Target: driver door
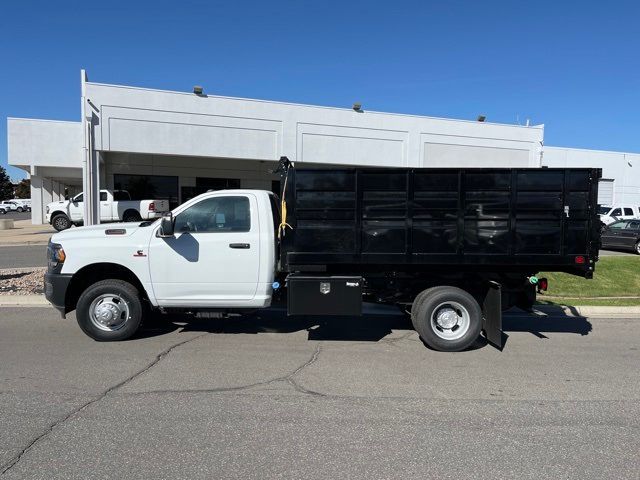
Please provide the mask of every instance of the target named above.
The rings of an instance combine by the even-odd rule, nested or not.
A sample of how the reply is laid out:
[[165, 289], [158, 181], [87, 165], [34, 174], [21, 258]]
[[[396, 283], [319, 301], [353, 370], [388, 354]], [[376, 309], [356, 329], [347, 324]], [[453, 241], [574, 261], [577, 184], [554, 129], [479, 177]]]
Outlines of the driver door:
[[249, 194], [244, 195], [220, 193], [201, 200], [176, 215], [174, 237], [160, 238], [156, 232], [151, 239], [149, 247], [149, 264], [153, 290], [159, 306], [242, 306], [249, 303], [254, 297], [257, 289], [259, 268], [259, 228], [256, 196]]

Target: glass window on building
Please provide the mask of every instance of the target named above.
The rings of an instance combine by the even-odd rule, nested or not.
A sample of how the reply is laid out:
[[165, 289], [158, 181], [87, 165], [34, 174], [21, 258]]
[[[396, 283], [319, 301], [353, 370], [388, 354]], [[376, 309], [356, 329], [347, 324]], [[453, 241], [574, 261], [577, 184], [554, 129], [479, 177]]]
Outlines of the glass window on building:
[[177, 207], [179, 203], [178, 192], [178, 176], [140, 175], [116, 174], [114, 177], [114, 190], [124, 190], [129, 192], [132, 200], [156, 199], [161, 200], [168, 200], [171, 208]]
[[201, 194], [211, 190], [215, 191], [220, 190], [241, 188], [241, 184], [240, 179], [217, 178], [203, 177], [196, 177], [196, 186], [185, 186], [181, 187], [181, 199], [183, 203]]

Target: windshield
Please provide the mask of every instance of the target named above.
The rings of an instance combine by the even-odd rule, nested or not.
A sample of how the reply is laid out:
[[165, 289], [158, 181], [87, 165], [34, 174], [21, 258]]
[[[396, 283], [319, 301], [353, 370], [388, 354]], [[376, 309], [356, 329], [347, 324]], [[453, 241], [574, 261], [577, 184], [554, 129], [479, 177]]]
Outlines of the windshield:
[[606, 215], [609, 211], [611, 208], [612, 207], [600, 206], [598, 208], [598, 214], [602, 215]]

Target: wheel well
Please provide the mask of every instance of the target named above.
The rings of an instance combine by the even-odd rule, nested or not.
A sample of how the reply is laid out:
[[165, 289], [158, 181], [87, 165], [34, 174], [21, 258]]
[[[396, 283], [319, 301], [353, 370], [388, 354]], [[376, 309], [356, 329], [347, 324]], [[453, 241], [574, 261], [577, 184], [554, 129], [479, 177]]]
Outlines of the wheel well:
[[134, 208], [130, 208], [126, 210], [125, 210], [123, 214], [123, 218], [129, 213], [134, 213], [140, 216], [140, 212]]
[[130, 283], [136, 287], [144, 300], [149, 300], [144, 288], [137, 276], [130, 270], [122, 265], [110, 263], [98, 263], [89, 265], [84, 267], [74, 274], [68, 288], [66, 293], [65, 304], [67, 312], [74, 310], [81, 295], [88, 286], [102, 280], [111, 279], [116, 279], [126, 281]]
[[61, 214], [67, 216], [68, 218], [68, 216], [65, 212], [61, 211], [55, 211], [50, 214], [51, 216], [50, 218], [52, 219], [56, 216]]

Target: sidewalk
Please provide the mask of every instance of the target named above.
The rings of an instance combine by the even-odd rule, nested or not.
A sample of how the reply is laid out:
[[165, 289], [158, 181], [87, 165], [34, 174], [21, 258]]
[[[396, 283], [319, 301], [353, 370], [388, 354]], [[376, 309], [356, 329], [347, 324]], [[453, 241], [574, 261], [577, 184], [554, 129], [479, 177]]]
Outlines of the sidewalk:
[[57, 232], [49, 225], [32, 225], [30, 220], [19, 220], [14, 222], [15, 228], [8, 230], [0, 230], [0, 246], [19, 246], [26, 245], [47, 244], [52, 234]]

